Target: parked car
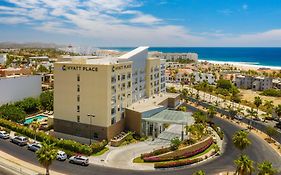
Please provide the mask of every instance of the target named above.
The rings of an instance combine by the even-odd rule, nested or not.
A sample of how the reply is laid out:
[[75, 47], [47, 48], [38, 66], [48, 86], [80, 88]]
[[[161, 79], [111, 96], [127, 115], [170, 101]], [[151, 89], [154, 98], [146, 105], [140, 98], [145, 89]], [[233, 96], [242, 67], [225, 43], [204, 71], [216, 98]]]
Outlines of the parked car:
[[9, 138], [9, 134], [5, 131], [0, 131], [0, 138], [4, 139], [8, 139]]
[[11, 142], [16, 144], [20, 146], [24, 146], [27, 145], [28, 139], [26, 137], [20, 136], [16, 136], [12, 138], [11, 141]]
[[87, 157], [78, 155], [79, 156], [73, 156], [69, 158], [69, 163], [77, 164], [85, 166], [89, 165], [89, 159]]
[[28, 150], [34, 151], [35, 152], [39, 150], [42, 146], [40, 143], [30, 143], [32, 144], [28, 144]]
[[64, 151], [60, 151], [60, 149], [57, 153], [57, 160], [63, 161], [67, 159], [67, 155]]
[[277, 128], [281, 129], [281, 122], [279, 122], [274, 126]]
[[244, 118], [240, 115], [235, 115], [234, 118], [238, 120], [242, 120]]
[[254, 117], [253, 120], [258, 121], [263, 121], [258, 117]]

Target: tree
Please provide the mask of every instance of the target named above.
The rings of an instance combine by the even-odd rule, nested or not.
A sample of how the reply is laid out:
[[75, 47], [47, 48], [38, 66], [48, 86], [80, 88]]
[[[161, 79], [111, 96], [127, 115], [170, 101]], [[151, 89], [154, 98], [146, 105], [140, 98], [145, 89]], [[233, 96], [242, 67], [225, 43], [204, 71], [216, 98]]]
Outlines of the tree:
[[207, 114], [210, 120], [213, 119], [217, 112], [216, 113], [216, 108], [214, 106], [210, 106], [208, 109]]
[[233, 85], [232, 85], [231, 81], [223, 79], [221, 79], [217, 81], [217, 88], [220, 88], [230, 90], [231, 89]]
[[36, 155], [38, 160], [40, 164], [46, 168], [46, 175], [49, 175], [49, 169], [52, 163], [52, 161], [56, 159], [57, 154], [57, 150], [55, 148], [54, 144], [48, 144], [44, 142], [43, 141], [42, 146], [37, 152], [36, 150]]
[[247, 108], [246, 110], [248, 114], [248, 116], [252, 117], [250, 118], [257, 117], [257, 110], [256, 112], [253, 108], [249, 109]]
[[181, 106], [177, 109], [180, 111], [186, 112], [187, 111], [186, 106]]
[[267, 136], [268, 135], [270, 139], [279, 132], [273, 127], [269, 126], [267, 126], [266, 131]]
[[191, 175], [206, 175], [206, 173], [204, 171], [200, 170], [196, 172]]
[[203, 124], [199, 123], [196, 123], [188, 127], [188, 131], [198, 140], [200, 140], [205, 134], [205, 128], [206, 128]]
[[0, 107], [0, 117], [5, 119], [13, 121], [18, 123], [22, 123], [25, 120], [26, 114], [23, 109], [12, 104], [10, 105], [7, 104]]
[[45, 67], [46, 66], [40, 65], [37, 69], [38, 72], [46, 72], [46, 73], [50, 71]]
[[254, 103], [257, 108], [257, 116], [258, 114], [258, 109], [261, 104], [262, 106], [262, 99], [258, 96], [256, 96], [254, 100]]
[[200, 123], [204, 124], [209, 121], [208, 120], [208, 119], [205, 113], [201, 111], [197, 111], [193, 113], [192, 116], [194, 119], [196, 123]]
[[15, 103], [15, 105], [23, 109], [26, 113], [30, 114], [38, 111], [40, 107], [40, 105], [39, 100], [31, 97], [27, 98], [26, 98], [23, 100]]
[[174, 137], [176, 138], [171, 139], [171, 141], [170, 145], [172, 149], [173, 150], [177, 150], [181, 143], [180, 139], [178, 137]]
[[[30, 126], [35, 132], [36, 132], [39, 127], [40, 127], [40, 123], [37, 121], [33, 121]], [[36, 140], [36, 133], [35, 136], [34, 140]]]
[[274, 107], [273, 102], [272, 100], [267, 100], [265, 101], [263, 106], [265, 107], [266, 111], [267, 114], [270, 115], [271, 115]]
[[233, 135], [232, 140], [234, 144], [235, 147], [241, 151], [241, 153], [242, 153], [244, 149], [248, 147], [251, 143], [251, 142], [248, 137], [248, 133], [246, 131], [242, 130], [241, 130], [239, 131], [238, 131]]
[[277, 171], [274, 167], [273, 169], [272, 163], [268, 162], [269, 161], [265, 161], [259, 164], [258, 165], [258, 175], [273, 175], [277, 174]]
[[51, 111], [53, 110], [53, 92], [51, 91], [47, 91], [42, 93], [41, 92], [40, 98], [39, 96], [41, 107], [42, 105], [43, 109]]
[[238, 175], [251, 175], [254, 171], [253, 161], [248, 158], [248, 156], [244, 155], [240, 155], [238, 159], [234, 161], [234, 162], [236, 166], [236, 170], [235, 174]]
[[281, 104], [280, 104], [274, 108], [275, 112], [280, 120], [281, 114]]

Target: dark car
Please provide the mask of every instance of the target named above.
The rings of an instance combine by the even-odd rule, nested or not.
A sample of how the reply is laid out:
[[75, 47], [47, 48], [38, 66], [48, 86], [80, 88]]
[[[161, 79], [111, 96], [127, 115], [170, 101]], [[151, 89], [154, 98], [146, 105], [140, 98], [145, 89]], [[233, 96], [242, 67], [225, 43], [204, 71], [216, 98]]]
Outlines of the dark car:
[[274, 126], [277, 128], [281, 129], [281, 122], [279, 122]]
[[32, 144], [28, 144], [28, 150], [30, 150], [36, 152], [37, 151], [42, 147], [40, 143], [30, 143]]
[[20, 146], [24, 146], [27, 145], [28, 139], [26, 137], [20, 136], [15, 136], [15, 137], [11, 139], [11, 142], [16, 144]]

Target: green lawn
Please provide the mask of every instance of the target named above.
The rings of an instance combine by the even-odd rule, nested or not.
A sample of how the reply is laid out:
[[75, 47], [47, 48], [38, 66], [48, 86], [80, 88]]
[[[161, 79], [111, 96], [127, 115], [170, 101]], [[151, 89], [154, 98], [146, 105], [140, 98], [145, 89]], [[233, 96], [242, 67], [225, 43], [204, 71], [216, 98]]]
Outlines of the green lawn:
[[92, 154], [92, 156], [99, 156], [103, 154], [109, 150], [109, 149], [110, 148], [106, 147], [104, 149], [96, 153]]

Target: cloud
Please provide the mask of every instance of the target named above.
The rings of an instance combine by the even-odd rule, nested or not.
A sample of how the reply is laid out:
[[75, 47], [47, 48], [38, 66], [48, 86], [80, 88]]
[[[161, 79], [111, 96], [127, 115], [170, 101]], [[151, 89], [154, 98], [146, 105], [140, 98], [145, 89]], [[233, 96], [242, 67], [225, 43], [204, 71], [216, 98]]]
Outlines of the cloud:
[[224, 15], [230, 15], [234, 12], [232, 10], [228, 9], [221, 9], [223, 10], [218, 10], [218, 13], [220, 13]]
[[132, 19], [130, 19], [130, 22], [133, 23], [150, 24], [154, 24], [159, 23], [163, 20], [158, 18], [157, 18], [151, 15], [145, 15], [141, 14], [136, 17]]
[[247, 4], [243, 4], [242, 7], [243, 10], [247, 10], [248, 9], [248, 5]]

